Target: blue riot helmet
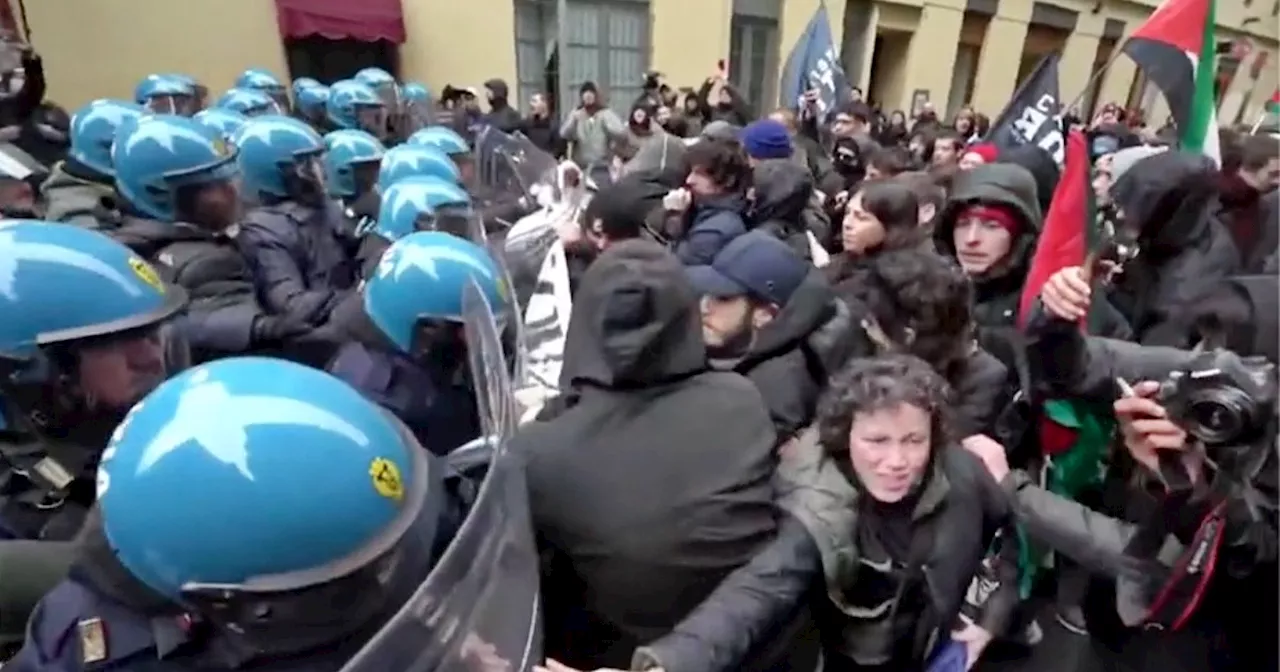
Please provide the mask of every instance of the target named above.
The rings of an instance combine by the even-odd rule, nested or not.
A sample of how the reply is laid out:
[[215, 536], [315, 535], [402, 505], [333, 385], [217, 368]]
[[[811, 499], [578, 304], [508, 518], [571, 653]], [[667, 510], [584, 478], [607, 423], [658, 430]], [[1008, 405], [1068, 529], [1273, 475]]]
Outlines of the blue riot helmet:
[[323, 124], [326, 117], [326, 108], [329, 96], [329, 87], [317, 85], [300, 89], [296, 94], [294, 108], [304, 119], [313, 124]]
[[353, 79], [358, 82], [369, 86], [379, 97], [388, 111], [399, 111], [401, 104], [401, 95], [400, 88], [395, 78], [388, 72], [380, 68], [372, 67], [362, 69], [355, 74]]
[[367, 131], [380, 139], [387, 137], [387, 107], [374, 89], [363, 83], [353, 80], [343, 80], [333, 84], [330, 88], [326, 106], [328, 120], [337, 129], [357, 129]]
[[131, 410], [105, 450], [96, 481], [102, 537], [123, 568], [157, 595], [199, 616], [234, 648], [268, 657], [325, 649], [359, 633], [373, 630], [419, 586], [434, 563], [438, 538], [448, 539], [451, 498], [442, 486], [443, 471], [398, 420], [341, 381], [321, 371], [281, 359], [244, 357], [219, 360], [195, 367], [161, 385]]
[[474, 168], [470, 147], [466, 141], [455, 131], [447, 127], [438, 125], [428, 127], [414, 133], [407, 139], [407, 144], [434, 147], [448, 156], [458, 168], [464, 183], [470, 184], [473, 178]]
[[189, 75], [181, 73], [166, 73], [165, 76], [174, 78], [190, 86], [195, 93], [194, 103], [189, 112], [191, 115], [204, 109], [207, 101], [208, 93], [208, 88], [202, 84], [195, 78]]
[[367, 132], [353, 129], [345, 129], [328, 133], [323, 138], [326, 149], [325, 157], [326, 175], [331, 194], [346, 199], [354, 198], [373, 190], [376, 184], [379, 167], [386, 150], [379, 140]]
[[485, 239], [482, 224], [473, 209], [470, 196], [457, 185], [434, 177], [409, 177], [397, 182], [381, 193], [381, 201], [374, 232], [390, 241], [395, 241], [417, 231], [439, 231], [452, 234], [474, 242], [484, 243]]
[[109, 99], [98, 99], [82, 107], [73, 114], [70, 127], [70, 147], [67, 154], [68, 158], [106, 177], [113, 177], [115, 173], [112, 165], [111, 150], [118, 128], [128, 120], [135, 120], [147, 111], [139, 104]]
[[430, 94], [425, 85], [417, 82], [407, 82], [401, 88], [401, 95], [405, 102], [414, 103], [424, 103], [430, 101]]
[[296, 200], [314, 204], [328, 198], [323, 158], [325, 143], [319, 134], [305, 122], [289, 117], [274, 115], [255, 118], [241, 128], [233, 140], [238, 150], [238, 158], [244, 186], [250, 198], [264, 198], [268, 200]]
[[[0, 391], [10, 412], [9, 422], [21, 431], [87, 448], [82, 465], [63, 464], [76, 477], [97, 453], [128, 408], [187, 363], [186, 348], [173, 321], [187, 305], [183, 289], [166, 283], [148, 262], [122, 244], [101, 233], [71, 225], [32, 220], [0, 220], [0, 324]], [[59, 459], [76, 458], [68, 452]]]
[[424, 146], [401, 145], [388, 150], [382, 161], [378, 176], [378, 188], [383, 191], [404, 178], [426, 176], [435, 177], [448, 182], [461, 183], [460, 174], [455, 164], [449, 160], [447, 156], [432, 148]]
[[376, 271], [365, 283], [362, 298], [365, 311], [375, 325], [400, 351], [416, 358], [431, 354], [442, 338], [458, 338], [463, 312], [463, 295], [466, 285], [474, 281], [497, 314], [507, 307], [509, 294], [501, 269], [483, 246], [437, 230], [409, 234], [393, 243], [382, 256]]
[[257, 68], [251, 68], [244, 71], [236, 80], [234, 86], [236, 88], [261, 91], [273, 99], [282, 110], [287, 111], [289, 107], [289, 99], [284, 84], [273, 74], [265, 69]]
[[415, 133], [407, 140], [408, 144], [429, 146], [437, 149], [452, 158], [462, 155], [470, 154], [471, 151], [466, 141], [455, 131], [444, 126], [429, 126]]
[[429, 90], [422, 84], [415, 82], [411, 82], [403, 85], [401, 89], [405, 118], [406, 130], [410, 134], [427, 126], [431, 120], [431, 98]]
[[235, 149], [211, 128], [195, 120], [171, 115], [141, 117], [137, 122], [125, 122], [118, 131], [111, 155], [116, 172], [117, 191], [132, 207], [148, 217], [164, 222], [178, 221], [184, 214], [180, 205], [186, 200], [181, 196], [194, 188], [218, 185], [230, 185], [238, 174]]
[[310, 77], [301, 77], [293, 80], [290, 87], [292, 94], [296, 100], [298, 93], [305, 88], [324, 86], [317, 80]]
[[135, 87], [135, 102], [155, 113], [189, 115], [194, 113], [197, 96], [196, 88], [192, 83], [176, 75], [162, 74], [153, 74], [146, 77]]
[[276, 115], [284, 113], [278, 103], [270, 96], [260, 91], [251, 89], [232, 88], [223, 94], [216, 103], [216, 108], [229, 109], [249, 117], [253, 117], [261, 115]]
[[249, 117], [233, 110], [222, 108], [214, 108], [198, 112], [193, 119], [218, 133], [223, 139], [229, 142], [233, 139], [234, 135], [243, 125], [249, 121]]

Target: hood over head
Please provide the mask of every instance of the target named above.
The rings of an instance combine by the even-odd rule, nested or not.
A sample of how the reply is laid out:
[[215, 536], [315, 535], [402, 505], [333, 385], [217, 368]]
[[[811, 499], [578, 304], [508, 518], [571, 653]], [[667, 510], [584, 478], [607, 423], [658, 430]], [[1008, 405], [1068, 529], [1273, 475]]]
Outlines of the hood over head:
[[640, 231], [644, 229], [646, 216], [654, 208], [660, 206], [662, 198], [669, 191], [666, 187], [642, 180], [640, 175], [631, 175], [601, 189], [587, 204], [584, 215], [588, 226], [592, 225], [596, 219], [601, 220], [606, 231], [633, 230]]
[[678, 137], [668, 134], [657, 134], [651, 139], [641, 143], [632, 159], [625, 166], [624, 173], [628, 175], [636, 172], [649, 171], [671, 175], [678, 173], [682, 183], [684, 178], [683, 161], [686, 149], [684, 144]]
[[488, 89], [491, 93], [494, 101], [501, 101], [505, 103], [508, 99], [509, 95], [509, 89], [508, 85], [503, 79], [497, 78], [493, 78], [484, 82], [484, 87]]
[[1040, 147], [1030, 144], [1024, 144], [1000, 153], [997, 162], [1021, 166], [1028, 171], [1036, 181], [1037, 201], [1042, 215], [1046, 214], [1055, 189], [1060, 178], [1060, 170], [1052, 155]]
[[934, 242], [939, 253], [951, 256], [956, 254], [953, 232], [957, 218], [967, 206], [975, 204], [1006, 206], [1021, 220], [1022, 226], [1005, 259], [985, 274], [987, 280], [1001, 279], [1005, 282], [1018, 272], [1029, 261], [1040, 229], [1043, 224], [1035, 178], [1026, 168], [1008, 163], [993, 163], [979, 166], [967, 171], [959, 171], [955, 174], [946, 207], [934, 221]]
[[679, 380], [707, 370], [708, 364], [702, 335], [699, 301], [678, 258], [658, 244], [647, 240], [628, 240], [610, 246], [589, 266], [579, 286], [565, 344], [566, 357], [561, 374], [561, 388], [600, 387], [610, 389], [631, 389], [649, 387]]
[[1114, 184], [1138, 162], [1146, 158], [1169, 151], [1168, 147], [1140, 145], [1119, 150], [1111, 154], [1111, 178]]
[[720, 120], [716, 120], [710, 122], [704, 126], [699, 137], [703, 139], [726, 140], [737, 140], [741, 129], [728, 121]]
[[753, 171], [754, 202], [753, 215], [756, 225], [771, 220], [800, 222], [801, 214], [810, 202], [814, 187], [812, 177], [808, 170], [788, 160], [767, 160], [759, 163]]
[[1217, 167], [1210, 159], [1202, 155], [1178, 151], [1166, 151], [1140, 159], [1112, 185], [1111, 196], [1126, 225], [1137, 227], [1139, 243], [1147, 250], [1165, 254], [1175, 253], [1194, 244], [1209, 233], [1210, 210], [1216, 204], [1217, 188]]
[[1009, 206], [1019, 215], [1027, 233], [1035, 234], [1043, 224], [1039, 203], [1037, 185], [1033, 175], [1021, 166], [1010, 163], [994, 163], [979, 166], [967, 171], [959, 171], [954, 177], [946, 206], [935, 220], [935, 231], [938, 235], [939, 249], [953, 254], [954, 247], [951, 235], [957, 216], [969, 205], [977, 203]]

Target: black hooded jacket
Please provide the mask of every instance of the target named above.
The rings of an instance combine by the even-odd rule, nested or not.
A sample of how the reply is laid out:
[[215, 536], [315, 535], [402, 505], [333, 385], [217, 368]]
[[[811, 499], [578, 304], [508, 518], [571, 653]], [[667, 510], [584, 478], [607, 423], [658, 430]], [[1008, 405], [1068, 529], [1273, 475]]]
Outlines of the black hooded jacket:
[[504, 80], [496, 78], [488, 80], [484, 84], [491, 94], [490, 103], [491, 109], [487, 116], [488, 123], [505, 133], [509, 133], [520, 130], [522, 119], [518, 111], [510, 107], [508, 100], [509, 96], [509, 87]]
[[1027, 169], [1014, 164], [997, 163], [980, 166], [975, 169], [958, 173], [953, 183], [948, 204], [935, 220], [935, 242], [940, 253], [954, 257], [956, 252], [953, 232], [959, 216], [968, 205], [979, 203], [1010, 208], [1021, 221], [1022, 225], [1005, 258], [980, 276], [973, 277], [975, 296], [974, 320], [981, 327], [1005, 327], [1015, 324], [1022, 286], [1040, 228], [1043, 224], [1035, 178]]
[[1126, 265], [1111, 293], [1112, 301], [1128, 319], [1137, 338], [1145, 345], [1192, 346], [1184, 320], [1178, 316], [1189, 308], [1194, 299], [1238, 270], [1240, 262], [1232, 239], [1212, 215], [1217, 206], [1215, 167], [1206, 157], [1171, 150], [1140, 160], [1113, 185], [1111, 195], [1126, 227], [1135, 227], [1138, 233], [1139, 257]]
[[818, 398], [828, 378], [844, 361], [838, 353], [847, 351], [850, 347], [852, 322], [849, 311], [841, 305], [834, 291], [818, 268], [813, 270], [772, 321], [760, 331], [746, 353], [736, 359], [712, 360], [714, 368], [736, 371], [753, 381], [763, 397], [777, 432], [777, 442], [781, 444], [796, 435], [812, 421]]
[[[632, 240], [611, 245], [587, 270], [568, 329], [561, 389], [575, 400], [554, 419], [523, 426], [511, 442], [511, 452], [525, 456], [534, 525], [549, 559], [544, 574], [547, 655], [578, 668], [627, 667], [634, 648], [666, 634], [724, 578], [774, 537], [776, 526], [770, 477], [776, 463], [769, 417], [756, 387], [737, 374], [710, 371], [702, 338], [698, 299], [674, 255], [650, 241]], [[751, 669], [807, 669], [778, 666], [783, 657], [817, 653], [780, 633], [774, 655], [760, 653]]]
[[749, 228], [763, 230], [785, 242], [805, 259], [811, 259], [811, 253], [804, 216], [813, 194], [813, 178], [807, 169], [795, 163], [782, 161], [765, 161], [756, 166], [753, 173], [754, 202]]

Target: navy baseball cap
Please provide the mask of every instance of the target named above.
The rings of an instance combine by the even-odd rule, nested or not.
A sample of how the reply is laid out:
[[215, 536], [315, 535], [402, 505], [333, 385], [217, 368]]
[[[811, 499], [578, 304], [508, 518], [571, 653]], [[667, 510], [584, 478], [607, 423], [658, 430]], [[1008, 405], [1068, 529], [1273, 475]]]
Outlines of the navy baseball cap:
[[785, 305], [810, 272], [810, 264], [781, 240], [764, 232], [749, 232], [734, 239], [717, 254], [710, 265], [688, 267], [687, 273], [692, 285], [701, 294], [724, 298], [746, 295], [780, 306]]

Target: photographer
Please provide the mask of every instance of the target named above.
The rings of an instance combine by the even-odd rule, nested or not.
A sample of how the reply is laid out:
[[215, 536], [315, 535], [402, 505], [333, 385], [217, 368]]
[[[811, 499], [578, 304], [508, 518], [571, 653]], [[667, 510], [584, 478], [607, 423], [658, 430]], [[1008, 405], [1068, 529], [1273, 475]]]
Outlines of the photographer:
[[[1272, 365], [1226, 351], [1194, 352], [1081, 336], [1074, 322], [1087, 310], [1091, 293], [1080, 268], [1067, 268], [1052, 277], [1040, 295], [1044, 310], [1029, 325], [1029, 353], [1036, 383], [1047, 395], [1113, 402], [1125, 450], [1112, 457], [1104, 505], [1108, 513], [1098, 512], [1038, 488], [1027, 474], [1009, 470], [1005, 454], [982, 444], [970, 445], [1014, 497], [1015, 509], [1027, 533], [1091, 570], [1114, 579], [1114, 599], [1097, 589], [1086, 604], [1089, 629], [1113, 661], [1107, 669], [1275, 670], [1276, 604], [1257, 602], [1277, 595], [1276, 373]], [[1143, 381], [1126, 390], [1117, 380]]]

